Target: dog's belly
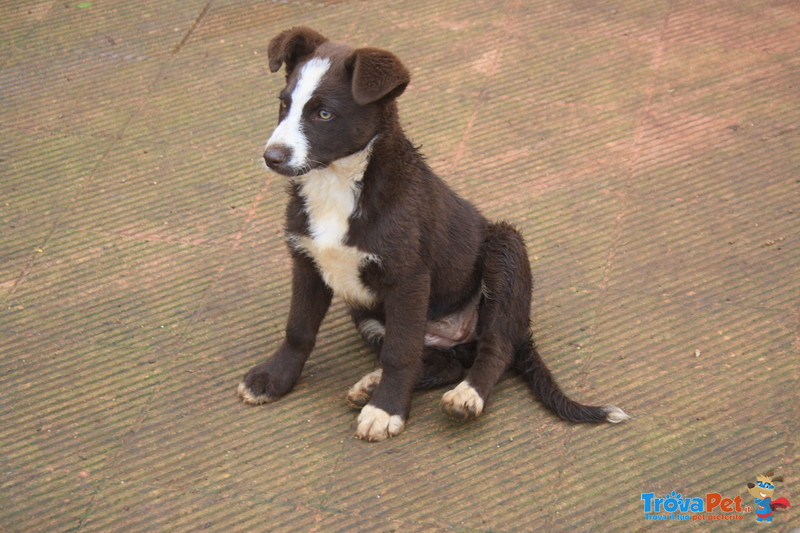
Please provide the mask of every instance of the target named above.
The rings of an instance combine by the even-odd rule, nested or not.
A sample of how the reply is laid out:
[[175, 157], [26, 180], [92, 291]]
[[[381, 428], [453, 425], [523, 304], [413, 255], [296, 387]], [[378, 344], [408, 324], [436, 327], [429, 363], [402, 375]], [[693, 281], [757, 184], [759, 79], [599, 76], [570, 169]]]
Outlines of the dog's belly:
[[425, 345], [428, 346], [448, 349], [458, 345], [475, 341], [477, 337], [478, 309], [480, 293], [460, 310], [434, 321], [427, 321], [425, 336]]
[[309, 237], [294, 237], [290, 238], [290, 243], [294, 249], [309, 256], [315, 263], [326, 285], [331, 288], [336, 296], [342, 298], [350, 307], [358, 307], [371, 308], [376, 304], [376, 295], [361, 281], [361, 268], [366, 264], [377, 259], [374, 255], [366, 253], [353, 246], [321, 244]]
[[[460, 310], [435, 320], [429, 320], [426, 324], [424, 343], [425, 347], [431, 347], [447, 349], [477, 340], [478, 307], [480, 299], [479, 294]], [[359, 332], [369, 342], [381, 341], [386, 333], [385, 324], [374, 318], [368, 318], [361, 321], [357, 324]]]

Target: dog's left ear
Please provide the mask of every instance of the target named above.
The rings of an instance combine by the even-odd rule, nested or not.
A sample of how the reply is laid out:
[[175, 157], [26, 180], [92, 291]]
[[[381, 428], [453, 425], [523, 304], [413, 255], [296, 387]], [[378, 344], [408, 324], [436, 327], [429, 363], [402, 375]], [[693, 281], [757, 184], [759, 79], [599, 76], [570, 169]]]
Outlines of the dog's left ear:
[[401, 95], [410, 81], [410, 74], [397, 56], [390, 52], [374, 48], [361, 48], [355, 50], [348, 60], [347, 66], [352, 70], [352, 94], [356, 103], [360, 105], [366, 105], [386, 97], [395, 98]]

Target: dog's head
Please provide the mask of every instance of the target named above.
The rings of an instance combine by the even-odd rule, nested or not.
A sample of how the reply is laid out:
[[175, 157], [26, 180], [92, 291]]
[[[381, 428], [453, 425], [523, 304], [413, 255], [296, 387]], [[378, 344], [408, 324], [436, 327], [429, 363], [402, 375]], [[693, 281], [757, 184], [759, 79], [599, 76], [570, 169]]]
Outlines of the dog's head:
[[279, 122], [267, 143], [264, 156], [267, 166], [278, 173], [288, 176], [300, 176], [314, 169], [324, 168], [335, 161], [364, 149], [377, 134], [385, 114], [410, 81], [409, 72], [395, 55], [390, 52], [373, 48], [353, 49], [345, 45], [332, 42], [317, 32], [307, 27], [296, 27], [280, 33], [270, 42], [268, 51], [270, 71], [277, 72], [283, 64], [286, 72], [286, 85], [280, 94]]

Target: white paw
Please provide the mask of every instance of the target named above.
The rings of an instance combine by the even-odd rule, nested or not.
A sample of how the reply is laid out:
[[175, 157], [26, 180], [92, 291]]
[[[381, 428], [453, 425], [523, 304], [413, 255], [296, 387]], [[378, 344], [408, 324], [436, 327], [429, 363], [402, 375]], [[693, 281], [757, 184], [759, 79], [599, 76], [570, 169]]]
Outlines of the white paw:
[[365, 406], [369, 401], [374, 390], [380, 382], [382, 374], [382, 369], [378, 369], [365, 375], [355, 384], [349, 389], [346, 397], [349, 404], [353, 407], [359, 409]]
[[482, 413], [484, 405], [484, 401], [474, 388], [464, 380], [453, 389], [445, 393], [442, 398], [441, 405], [442, 409], [448, 414], [456, 418], [465, 419], [474, 418], [478, 416]]
[[400, 433], [404, 428], [404, 421], [402, 417], [398, 415], [390, 415], [382, 409], [367, 404], [362, 409], [358, 417], [356, 435], [360, 439], [373, 442], [385, 440]]
[[251, 391], [243, 381], [238, 386], [237, 393], [244, 403], [255, 405], [263, 404], [273, 402], [275, 399], [263, 394], [257, 394]]

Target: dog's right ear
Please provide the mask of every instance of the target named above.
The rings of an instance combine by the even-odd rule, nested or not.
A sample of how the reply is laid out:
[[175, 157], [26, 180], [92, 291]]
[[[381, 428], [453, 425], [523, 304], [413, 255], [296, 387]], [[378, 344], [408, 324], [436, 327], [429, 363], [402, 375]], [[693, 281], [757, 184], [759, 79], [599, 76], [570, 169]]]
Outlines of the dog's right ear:
[[329, 40], [313, 29], [303, 26], [299, 26], [283, 31], [270, 41], [268, 49], [269, 67], [271, 72], [277, 72], [284, 63], [286, 68], [286, 75], [289, 76], [301, 59], [311, 54], [323, 43]]

